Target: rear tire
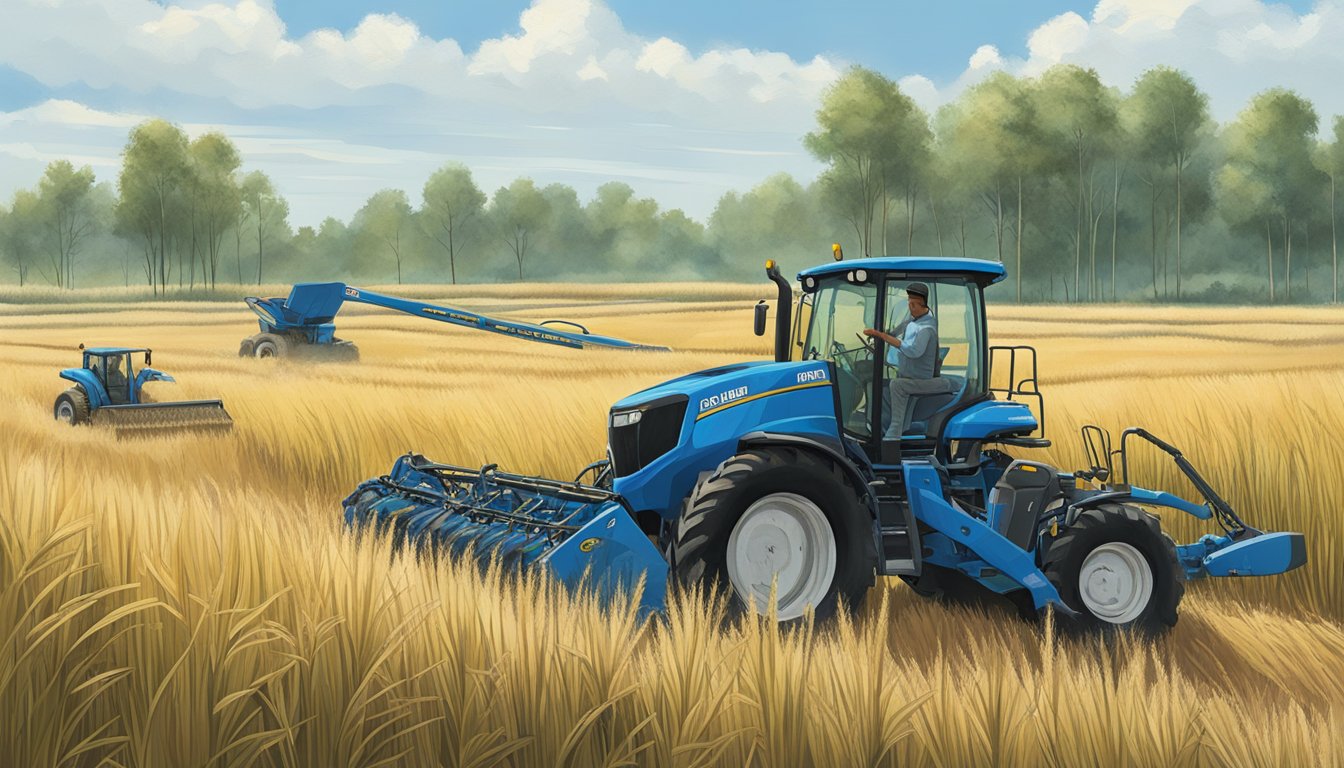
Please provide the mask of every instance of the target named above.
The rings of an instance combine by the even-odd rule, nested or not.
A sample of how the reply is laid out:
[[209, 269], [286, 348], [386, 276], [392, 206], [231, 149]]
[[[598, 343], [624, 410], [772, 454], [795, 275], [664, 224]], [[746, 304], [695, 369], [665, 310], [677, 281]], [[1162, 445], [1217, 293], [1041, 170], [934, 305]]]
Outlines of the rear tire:
[[1156, 635], [1177, 624], [1178, 606], [1185, 590], [1185, 572], [1177, 558], [1173, 540], [1161, 531], [1159, 519], [1134, 506], [1106, 504], [1081, 511], [1074, 523], [1048, 544], [1042, 570], [1065, 602], [1078, 616], [1060, 621], [1061, 628], [1106, 633], [1129, 629]]
[[273, 358], [282, 358], [288, 356], [289, 348], [289, 341], [284, 337], [276, 334], [262, 333], [254, 337], [253, 356], [258, 359]]
[[700, 582], [729, 593], [730, 610], [735, 614], [748, 611], [754, 601], [758, 613], [767, 613], [771, 578], [777, 579], [777, 613], [780, 623], [800, 620], [810, 604], [818, 622], [834, 617], [841, 599], [853, 611], [875, 581], [876, 557], [871, 518], [858, 492], [833, 462], [806, 451], [788, 447], [749, 450], [730, 458], [697, 486], [673, 530], [672, 557], [674, 576], [685, 585]]
[[89, 402], [86, 394], [81, 387], [72, 387], [57, 397], [53, 409], [53, 414], [55, 419], [73, 426], [88, 423], [90, 410]]

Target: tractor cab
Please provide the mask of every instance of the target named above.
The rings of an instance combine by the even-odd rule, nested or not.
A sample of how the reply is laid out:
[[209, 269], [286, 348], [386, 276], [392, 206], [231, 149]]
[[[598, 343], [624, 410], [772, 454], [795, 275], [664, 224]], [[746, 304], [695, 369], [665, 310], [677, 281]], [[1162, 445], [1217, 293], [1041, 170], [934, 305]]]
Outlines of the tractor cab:
[[[874, 461], [883, 463], [883, 454], [899, 462], [899, 456], [934, 452], [946, 421], [966, 406], [990, 398], [989, 375], [990, 351], [987, 345], [983, 289], [1006, 275], [1001, 264], [973, 259], [891, 257], [839, 261], [806, 270], [798, 275], [803, 290], [790, 337], [790, 360], [828, 360], [834, 363], [841, 428], [846, 436], [861, 445]], [[934, 332], [923, 336], [927, 345], [937, 349], [921, 350], [918, 366], [872, 330], [897, 339], [904, 336], [913, 314], [906, 290], [914, 283], [926, 288], [928, 316], [920, 315], [919, 323], [933, 326]], [[906, 383], [905, 405], [899, 414], [893, 404], [893, 383], [902, 378], [917, 380]], [[932, 377], [926, 369], [932, 358]]]
[[150, 350], [142, 348], [118, 348], [91, 348], [83, 350], [83, 368], [91, 372], [106, 392], [108, 401], [114, 405], [131, 404], [139, 402], [139, 391], [133, 366], [133, 354], [144, 352], [144, 365], [150, 365]]

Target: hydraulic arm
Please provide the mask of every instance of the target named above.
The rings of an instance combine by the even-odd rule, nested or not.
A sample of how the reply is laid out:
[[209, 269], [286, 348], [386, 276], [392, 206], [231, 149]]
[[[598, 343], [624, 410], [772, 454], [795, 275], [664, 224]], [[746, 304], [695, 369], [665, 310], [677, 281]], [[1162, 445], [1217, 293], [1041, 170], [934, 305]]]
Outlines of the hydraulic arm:
[[240, 355], [264, 357], [282, 355], [297, 346], [354, 348], [352, 344], [335, 338], [334, 318], [344, 303], [351, 302], [373, 305], [428, 319], [544, 343], [576, 348], [595, 346], [622, 349], [637, 349], [666, 351], [666, 347], [647, 345], [592, 333], [580, 324], [562, 320], [547, 320], [538, 324], [498, 319], [466, 310], [383, 294], [338, 283], [296, 283], [287, 299], [249, 297], [244, 300], [260, 319], [261, 333], [244, 340]]

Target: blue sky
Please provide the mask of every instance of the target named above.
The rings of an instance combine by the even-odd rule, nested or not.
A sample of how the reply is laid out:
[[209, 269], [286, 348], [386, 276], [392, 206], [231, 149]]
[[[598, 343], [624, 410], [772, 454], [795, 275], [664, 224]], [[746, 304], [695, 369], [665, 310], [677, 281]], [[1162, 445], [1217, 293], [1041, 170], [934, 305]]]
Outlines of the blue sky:
[[[665, 35], [695, 49], [722, 47], [776, 50], [802, 60], [820, 53], [859, 62], [889, 73], [921, 72], [934, 77], [955, 77], [979, 44], [992, 43], [1007, 55], [1025, 55], [1027, 34], [1044, 20], [1068, 11], [1088, 14], [1096, 3], [1060, 0], [910, 2], [835, 0], [823, 3], [792, 0], [772, 2], [685, 0], [676, 3], [641, 0], [615, 0], [607, 3], [631, 31], [653, 39]], [[322, 27], [351, 28], [370, 12], [394, 12], [416, 22], [427, 35], [455, 38], [467, 49], [485, 40], [515, 31], [525, 3], [404, 0], [377, 3], [343, 0], [314, 3], [309, 0], [278, 0], [275, 5], [292, 32], [300, 35]]]
[[290, 200], [295, 225], [316, 224], [327, 214], [347, 220], [372, 193], [387, 186], [406, 190], [415, 204], [427, 175], [445, 162], [464, 162], [488, 193], [519, 176], [574, 186], [585, 200], [605, 181], [615, 180], [704, 221], [724, 192], [746, 190], [778, 171], [810, 182], [821, 168], [800, 145], [826, 87], [852, 63], [881, 70], [931, 113], [994, 70], [1032, 77], [1059, 62], [1095, 67], [1105, 81], [1124, 90], [1146, 69], [1160, 63], [1184, 69], [1209, 93], [1215, 118], [1230, 121], [1255, 92], [1274, 86], [1292, 87], [1314, 100], [1324, 120], [1344, 111], [1337, 73], [1344, 71], [1344, 0], [1130, 0], [982, 2], [638, 2], [634, 0], [532, 0], [528, 2], [224, 0], [4, 0], [6, 23], [0, 27], [0, 205], [36, 181], [49, 161], [65, 157], [93, 167], [100, 180], [115, 180], [128, 129], [148, 116], [172, 119], [192, 135], [221, 130], [239, 144], [248, 170], [263, 169]]

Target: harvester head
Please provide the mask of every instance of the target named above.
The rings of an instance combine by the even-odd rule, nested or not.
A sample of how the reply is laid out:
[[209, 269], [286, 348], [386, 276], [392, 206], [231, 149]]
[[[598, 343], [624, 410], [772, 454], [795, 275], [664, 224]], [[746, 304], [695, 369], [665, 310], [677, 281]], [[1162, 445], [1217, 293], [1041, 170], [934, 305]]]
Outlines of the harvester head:
[[478, 470], [435, 463], [409, 453], [397, 460], [390, 474], [364, 482], [343, 501], [345, 521], [358, 532], [392, 536], [394, 548], [410, 546], [420, 555], [474, 556], [482, 567], [496, 559], [507, 571], [543, 567], [571, 587], [585, 582], [603, 597], [632, 591], [642, 576], [645, 580], [640, 602], [645, 611], [661, 608], [665, 595], [667, 567], [657, 549], [639, 529], [619, 496], [595, 486], [497, 472], [494, 464]]
[[96, 426], [111, 426], [118, 438], [150, 436], [170, 431], [228, 432], [232, 429], [233, 421], [220, 400], [191, 401], [104, 406], [93, 410], [90, 416], [90, 423]]

